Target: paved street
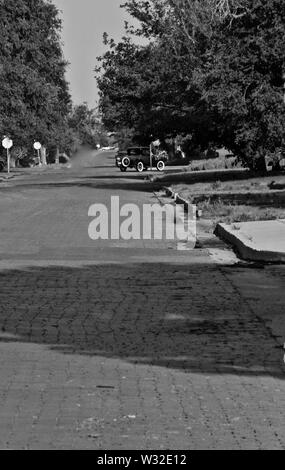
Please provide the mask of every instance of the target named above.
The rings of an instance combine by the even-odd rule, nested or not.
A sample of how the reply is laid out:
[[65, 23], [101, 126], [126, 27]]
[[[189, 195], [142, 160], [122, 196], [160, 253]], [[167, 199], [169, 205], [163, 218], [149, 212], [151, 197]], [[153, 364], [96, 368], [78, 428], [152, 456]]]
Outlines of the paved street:
[[114, 167], [113, 153], [89, 153], [77, 158], [72, 168], [43, 171], [36, 169], [27, 170], [15, 179], [0, 184], [0, 449], [285, 449], [285, 371], [283, 359], [285, 336], [285, 266], [265, 266], [233, 263], [234, 255], [222, 242], [199, 231], [197, 249], [177, 252], [175, 243], [167, 241], [91, 241], [88, 236], [88, 207], [96, 202], [110, 206], [110, 196], [119, 195], [122, 204], [158, 202], [155, 185], [145, 180], [146, 175], [130, 171], [124, 174]]

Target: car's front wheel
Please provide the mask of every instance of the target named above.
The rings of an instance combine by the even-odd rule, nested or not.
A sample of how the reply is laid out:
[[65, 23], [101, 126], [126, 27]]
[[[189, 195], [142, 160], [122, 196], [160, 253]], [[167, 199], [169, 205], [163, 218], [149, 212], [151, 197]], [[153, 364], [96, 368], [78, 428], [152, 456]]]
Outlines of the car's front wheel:
[[126, 168], [129, 167], [130, 163], [130, 161], [129, 157], [125, 157], [122, 159], [121, 166], [122, 166]]
[[161, 161], [158, 161], [156, 166], [158, 171], [163, 171], [165, 169], [165, 165], [164, 161], [160, 160]]
[[126, 172], [127, 171], [127, 167], [121, 166], [120, 167], [120, 171], [122, 172]]
[[138, 161], [140, 162], [137, 162], [136, 166], [136, 170], [139, 172], [143, 172], [144, 170], [144, 166], [142, 161]]

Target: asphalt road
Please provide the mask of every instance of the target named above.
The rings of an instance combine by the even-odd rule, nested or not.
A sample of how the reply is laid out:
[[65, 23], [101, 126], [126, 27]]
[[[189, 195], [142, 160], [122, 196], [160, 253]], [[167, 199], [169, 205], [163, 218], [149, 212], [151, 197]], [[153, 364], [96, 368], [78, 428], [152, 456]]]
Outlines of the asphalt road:
[[285, 449], [285, 391], [283, 349], [285, 334], [284, 305], [285, 270], [283, 266], [254, 266], [239, 262], [229, 248], [199, 228], [197, 249], [177, 250], [177, 242], [147, 240], [91, 240], [88, 235], [88, 211], [91, 204], [100, 203], [110, 208], [111, 196], [120, 196], [121, 204], [134, 203], [140, 208], [145, 204], [159, 201], [155, 186], [145, 180], [147, 173], [140, 175], [133, 171], [123, 174], [115, 167], [113, 153], [86, 152], [79, 155], [70, 169], [25, 170], [10, 181], [0, 183], [0, 449]]

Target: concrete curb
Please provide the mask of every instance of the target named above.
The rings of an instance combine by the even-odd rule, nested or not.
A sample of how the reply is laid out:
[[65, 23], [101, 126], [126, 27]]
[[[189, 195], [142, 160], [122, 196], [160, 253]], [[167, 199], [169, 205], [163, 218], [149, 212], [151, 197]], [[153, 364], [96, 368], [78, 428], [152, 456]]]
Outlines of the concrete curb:
[[[224, 247], [214, 246], [211, 244], [206, 248], [211, 258], [215, 260], [216, 263], [221, 264], [236, 264], [238, 260], [232, 250], [228, 250]], [[213, 231], [209, 232], [205, 232], [205, 225], [198, 220], [202, 217], [202, 211], [196, 208], [196, 213], [197, 229], [199, 229], [199, 237], [196, 231], [196, 243], [195, 248], [203, 249], [205, 243], [207, 243], [206, 240], [213, 239], [217, 240], [217, 238]], [[166, 187], [162, 188], [165, 192], [167, 197], [171, 197], [175, 202], [184, 206], [184, 210], [187, 214], [189, 211], [189, 207], [194, 205], [191, 202], [183, 198], [177, 193], [175, 193], [171, 187]]]
[[241, 258], [246, 260], [253, 261], [263, 262], [278, 263], [285, 263], [285, 253], [281, 252], [260, 250], [251, 241], [246, 239], [246, 237], [241, 234], [236, 230], [225, 224], [218, 224], [214, 232], [214, 234], [224, 241], [233, 245]]
[[[166, 193], [166, 196], [171, 197], [175, 202], [177, 204], [183, 205], [184, 207], [185, 212], [188, 213], [189, 211], [189, 207], [191, 206], [192, 208], [193, 204], [193, 203], [186, 199], [181, 197], [179, 194], [174, 192], [171, 187], [163, 187], [163, 191], [164, 189]], [[201, 218], [203, 212], [197, 209], [196, 211], [196, 215], [197, 219]]]
[[1, 176], [0, 178], [0, 182], [6, 182], [15, 178], [16, 176], [14, 173], [13, 175]]
[[[261, 250], [256, 247], [253, 242], [252, 242], [244, 236], [237, 230], [225, 224], [218, 224], [214, 231], [214, 235], [233, 246], [241, 258], [245, 260], [258, 262], [281, 263], [285, 263], [285, 252], [269, 251]], [[191, 202], [183, 198], [177, 193], [175, 193], [171, 187], [163, 187], [167, 196], [174, 199], [175, 203], [184, 205], [185, 212], [188, 212]], [[201, 215], [197, 209], [197, 218], [200, 218], [202, 214]]]
[[165, 187], [163, 188], [165, 191], [167, 196], [172, 198], [173, 200], [174, 198], [175, 203], [180, 204], [184, 206], [184, 209], [187, 213], [189, 210], [189, 206], [192, 205], [189, 201], [183, 198], [177, 193], [176, 193], [169, 187]]

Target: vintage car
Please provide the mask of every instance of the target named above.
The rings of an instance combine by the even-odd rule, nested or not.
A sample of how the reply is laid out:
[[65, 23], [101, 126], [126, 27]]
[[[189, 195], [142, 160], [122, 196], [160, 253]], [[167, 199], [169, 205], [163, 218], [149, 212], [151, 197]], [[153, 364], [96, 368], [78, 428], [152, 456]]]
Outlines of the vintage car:
[[130, 147], [124, 154], [120, 152], [116, 158], [116, 164], [123, 173], [129, 168], [135, 168], [139, 172], [144, 171], [151, 167], [156, 167], [158, 171], [163, 171], [165, 168], [165, 164], [168, 159], [167, 153], [163, 151], [158, 151], [155, 155], [153, 152], [151, 156], [150, 147]]

